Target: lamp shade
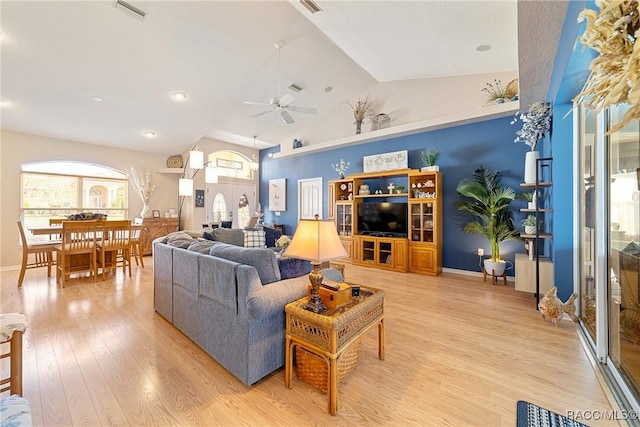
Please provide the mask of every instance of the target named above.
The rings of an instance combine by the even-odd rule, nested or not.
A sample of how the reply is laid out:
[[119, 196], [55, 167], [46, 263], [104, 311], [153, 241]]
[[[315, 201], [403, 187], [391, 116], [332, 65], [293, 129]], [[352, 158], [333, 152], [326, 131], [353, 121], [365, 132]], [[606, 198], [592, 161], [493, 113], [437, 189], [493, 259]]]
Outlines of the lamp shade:
[[179, 179], [179, 196], [193, 196], [193, 180], [188, 178], [183, 178]]
[[211, 166], [207, 166], [205, 169], [205, 182], [208, 183], [218, 183], [218, 177], [217, 168]]
[[335, 223], [330, 220], [303, 220], [299, 222], [291, 242], [286, 249], [284, 253], [286, 256], [304, 259], [314, 262], [321, 262], [339, 258], [347, 257], [347, 253], [338, 236]]
[[204, 164], [204, 154], [202, 151], [192, 150], [194, 151], [190, 151], [189, 158], [189, 167], [193, 169], [202, 169]]

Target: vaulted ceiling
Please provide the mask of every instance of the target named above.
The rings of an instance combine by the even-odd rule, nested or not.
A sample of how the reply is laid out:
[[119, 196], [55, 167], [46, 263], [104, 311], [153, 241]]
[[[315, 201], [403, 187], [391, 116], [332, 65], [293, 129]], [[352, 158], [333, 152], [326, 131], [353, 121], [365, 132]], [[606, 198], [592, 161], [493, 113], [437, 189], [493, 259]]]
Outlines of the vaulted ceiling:
[[[259, 148], [290, 140], [292, 135], [365, 91], [381, 83], [511, 71], [519, 71], [522, 98], [535, 100], [544, 98], [567, 2], [529, 1], [316, 1], [322, 11], [312, 15], [299, 1], [129, 1], [145, 13], [144, 21], [137, 20], [115, 8], [113, 1], [59, 1], [43, 2], [3, 1], [1, 5], [2, 129], [63, 139], [170, 154], [183, 151], [204, 136], [250, 146], [257, 134]], [[268, 107], [242, 103], [246, 101], [268, 104], [271, 97], [294, 96], [290, 105], [316, 108], [317, 114], [290, 112], [296, 123], [285, 125], [276, 111], [251, 118]], [[180, 102], [171, 97], [176, 90], [187, 94], [187, 100]], [[155, 131], [155, 138], [144, 137], [146, 131]], [[299, 93], [288, 88], [291, 84], [298, 85]]]

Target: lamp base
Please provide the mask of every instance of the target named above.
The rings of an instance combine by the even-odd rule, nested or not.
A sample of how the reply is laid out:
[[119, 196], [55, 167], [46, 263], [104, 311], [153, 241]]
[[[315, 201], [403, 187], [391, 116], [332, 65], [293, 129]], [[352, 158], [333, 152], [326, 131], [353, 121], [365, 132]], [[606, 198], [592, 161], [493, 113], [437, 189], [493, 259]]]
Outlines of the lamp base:
[[327, 308], [323, 302], [319, 294], [319, 290], [323, 280], [323, 276], [320, 270], [320, 262], [312, 262], [312, 270], [309, 275], [309, 279], [311, 284], [311, 294], [308, 302], [304, 307], [304, 309], [318, 313], [325, 311]]

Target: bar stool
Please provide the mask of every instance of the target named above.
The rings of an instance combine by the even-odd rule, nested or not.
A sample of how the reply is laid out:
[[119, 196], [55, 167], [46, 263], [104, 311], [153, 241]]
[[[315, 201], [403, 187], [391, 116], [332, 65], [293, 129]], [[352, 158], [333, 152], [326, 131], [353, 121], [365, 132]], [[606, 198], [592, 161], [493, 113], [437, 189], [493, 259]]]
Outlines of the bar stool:
[[9, 377], [0, 379], [0, 392], [9, 391], [11, 395], [17, 395], [22, 396], [22, 344], [23, 334], [26, 329], [26, 317], [20, 313], [8, 313], [6, 314], [0, 314], [0, 344], [9, 344], [9, 351], [5, 353], [0, 354], [0, 359], [9, 358], [10, 362], [10, 373]]

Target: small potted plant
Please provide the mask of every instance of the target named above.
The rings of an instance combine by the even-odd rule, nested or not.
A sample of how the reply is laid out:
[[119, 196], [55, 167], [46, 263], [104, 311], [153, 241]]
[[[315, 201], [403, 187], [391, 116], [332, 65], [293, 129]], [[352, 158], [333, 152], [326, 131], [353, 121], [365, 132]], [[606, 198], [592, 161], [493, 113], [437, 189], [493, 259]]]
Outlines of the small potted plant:
[[535, 191], [531, 192], [524, 193], [519, 197], [528, 201], [528, 209], [533, 210], [537, 209], [536, 208], [536, 192]]
[[441, 153], [435, 147], [431, 147], [429, 150], [421, 151], [420, 153], [420, 157], [425, 166], [421, 168], [421, 172], [439, 171], [439, 166], [435, 165]]
[[536, 234], [537, 229], [541, 226], [543, 222], [542, 220], [537, 220], [536, 222], [536, 218], [535, 215], [529, 215], [524, 219], [522, 221], [523, 226], [524, 224], [525, 230], [525, 234], [532, 235]]
[[405, 187], [401, 185], [399, 185], [395, 187], [396, 189], [397, 194], [402, 194], [404, 191]]

